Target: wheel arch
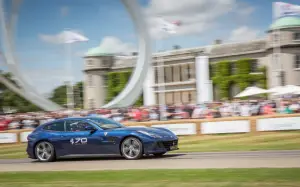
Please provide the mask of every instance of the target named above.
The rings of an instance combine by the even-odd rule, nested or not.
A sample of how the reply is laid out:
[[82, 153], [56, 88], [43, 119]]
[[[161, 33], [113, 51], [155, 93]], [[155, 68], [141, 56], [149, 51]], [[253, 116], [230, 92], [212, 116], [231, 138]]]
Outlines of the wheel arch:
[[135, 135], [128, 135], [124, 136], [120, 141], [119, 146], [119, 152], [122, 157], [122, 155], [121, 146], [124, 140], [130, 137], [136, 138], [137, 139], [142, 143], [142, 147], [143, 149], [142, 150], [144, 154], [144, 144], [143, 140], [139, 137]]
[[34, 143], [33, 148], [33, 153], [35, 158], [37, 158], [37, 156], [35, 150], [37, 144], [44, 141], [51, 143], [53, 145], [55, 156], [56, 154], [56, 152], [55, 147], [52, 142], [47, 139], [42, 139], [38, 140], [38, 141]]

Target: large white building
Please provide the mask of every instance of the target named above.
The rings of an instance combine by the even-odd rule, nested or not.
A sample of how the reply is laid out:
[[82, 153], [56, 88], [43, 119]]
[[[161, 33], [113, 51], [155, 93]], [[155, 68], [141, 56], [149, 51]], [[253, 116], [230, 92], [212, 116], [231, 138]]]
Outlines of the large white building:
[[[268, 87], [276, 86], [286, 84], [300, 85], [300, 17], [283, 17], [272, 24], [266, 33], [266, 37], [262, 39], [240, 43], [232, 43], [224, 44], [219, 41], [208, 51], [206, 46], [193, 48], [172, 50], [153, 54], [152, 61], [152, 68], [150, 68], [148, 78], [144, 86], [144, 104], [149, 105], [158, 104], [158, 94], [164, 94], [166, 104], [189, 103], [195, 103], [211, 99], [214, 94], [210, 93], [209, 70], [204, 57], [208, 56], [208, 62], [212, 64], [225, 60], [233, 62], [242, 59], [249, 58], [254, 60], [251, 63], [251, 70], [250, 74], [261, 74], [257, 70], [261, 65], [267, 68], [267, 80]], [[105, 74], [110, 71], [122, 71], [129, 68], [134, 68], [136, 62], [137, 56], [126, 57], [114, 56], [107, 51], [103, 51], [99, 48], [93, 48], [88, 51], [84, 58], [85, 62], [84, 99], [84, 108], [99, 108], [104, 105], [106, 96], [106, 78]], [[164, 82], [161, 84], [158, 79], [158, 70], [162, 65], [164, 69]], [[165, 88], [162, 92], [159, 88], [160, 84]], [[234, 94], [240, 90], [232, 88]], [[217, 92], [215, 87], [213, 92]], [[280, 53], [277, 52], [280, 48]]]

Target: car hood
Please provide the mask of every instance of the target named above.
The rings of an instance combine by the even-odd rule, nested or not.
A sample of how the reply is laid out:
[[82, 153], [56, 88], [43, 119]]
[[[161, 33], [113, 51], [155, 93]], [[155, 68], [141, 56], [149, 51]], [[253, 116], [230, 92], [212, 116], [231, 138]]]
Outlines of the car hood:
[[158, 129], [160, 128], [144, 127], [124, 127], [126, 128], [121, 128], [113, 129], [113, 131], [129, 131], [133, 132], [142, 131], [147, 131], [145, 132], [156, 134], [162, 136], [174, 136], [174, 134], [173, 133], [166, 130]]

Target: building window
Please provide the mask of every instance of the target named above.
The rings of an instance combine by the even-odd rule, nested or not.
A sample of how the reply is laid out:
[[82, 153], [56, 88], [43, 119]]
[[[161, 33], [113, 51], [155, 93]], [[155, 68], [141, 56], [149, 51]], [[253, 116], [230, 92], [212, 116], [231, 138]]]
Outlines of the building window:
[[169, 67], [165, 67], [165, 73], [166, 83], [173, 82], [173, 67], [171, 66]]
[[196, 72], [195, 67], [195, 63], [191, 63], [190, 65], [189, 63], [190, 73], [190, 79], [195, 79], [195, 70]]
[[250, 69], [251, 73], [254, 73], [258, 71], [258, 63], [256, 62], [251, 62]]
[[107, 87], [108, 81], [108, 75], [106, 74], [103, 75], [104, 86]]
[[107, 59], [103, 59], [102, 62], [102, 66], [106, 67], [109, 66], [109, 60]]
[[232, 75], [236, 73], [236, 65], [233, 61], [231, 64], [230, 62], [230, 74]]
[[155, 74], [155, 82], [157, 85], [158, 81], [158, 67], [156, 67], [154, 68]]
[[87, 61], [87, 66], [93, 66], [94, 64], [93, 60], [89, 59]]
[[295, 70], [296, 69], [300, 68], [300, 55], [296, 55], [295, 58], [294, 65]]
[[93, 80], [93, 76], [92, 75], [88, 75], [88, 84], [90, 87], [95, 86], [92, 84], [94, 84]]
[[279, 41], [279, 34], [275, 33], [273, 35], [273, 42], [275, 43]]
[[298, 32], [299, 33], [294, 33], [294, 40], [300, 40], [300, 33]]
[[191, 103], [192, 103], [193, 99], [192, 98], [192, 94], [193, 93], [189, 92], [188, 97], [188, 102]]
[[285, 86], [286, 84], [285, 78], [286, 80], [285, 72], [281, 71], [279, 76], [280, 78], [280, 83], [281, 85], [279, 86]]
[[187, 68], [187, 72], [188, 80], [192, 79], [191, 78], [191, 69], [188, 63]]
[[210, 78], [216, 76], [216, 68], [217, 66], [213, 64], [210, 64], [209, 69], [210, 67]]
[[89, 99], [89, 107], [90, 109], [94, 109], [95, 105], [94, 104], [94, 99]]
[[213, 87], [213, 97], [214, 101], [218, 101], [221, 100], [220, 90], [219, 86], [218, 86], [214, 84]]
[[273, 68], [277, 70], [281, 69], [279, 61], [279, 54], [273, 54], [272, 57], [272, 65], [275, 67]]
[[238, 85], [234, 83], [231, 83], [229, 87], [229, 95], [230, 99], [234, 98], [236, 95], [240, 93], [240, 89]]
[[258, 86], [257, 82], [251, 82], [250, 85], [252, 87], [257, 87]]

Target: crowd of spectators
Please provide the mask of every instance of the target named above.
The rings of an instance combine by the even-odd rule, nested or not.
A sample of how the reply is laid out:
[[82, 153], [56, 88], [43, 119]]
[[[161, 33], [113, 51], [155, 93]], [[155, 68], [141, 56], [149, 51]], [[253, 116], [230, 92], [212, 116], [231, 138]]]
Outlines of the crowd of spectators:
[[68, 111], [46, 112], [39, 112], [7, 114], [0, 116], [0, 131], [14, 129], [23, 129], [34, 128], [46, 122], [62, 118], [73, 116], [73, 117], [96, 116], [109, 118], [119, 122], [130, 122], [153, 121], [161, 120], [182, 119], [204, 119], [237, 116], [247, 116], [268, 115], [276, 113], [288, 114], [293, 113], [300, 113], [300, 99], [291, 99], [278, 102], [270, 100], [241, 101], [221, 102], [216, 102], [204, 104], [193, 105], [189, 105], [167, 106], [161, 109], [159, 106], [147, 107], [135, 107], [115, 109], [100, 109], [90, 110]]

